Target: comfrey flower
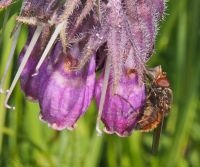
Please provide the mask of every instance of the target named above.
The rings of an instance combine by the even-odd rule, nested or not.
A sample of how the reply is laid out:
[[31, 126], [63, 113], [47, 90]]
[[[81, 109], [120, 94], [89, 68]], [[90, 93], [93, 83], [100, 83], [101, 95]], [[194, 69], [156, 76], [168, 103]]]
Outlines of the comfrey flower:
[[[115, 133], [119, 135], [120, 136], [129, 136], [132, 131], [132, 130], [135, 126], [140, 116], [141, 109], [144, 107], [145, 97], [145, 89], [144, 84], [140, 84], [138, 80], [138, 75], [135, 71], [135, 70], [130, 69], [128, 70], [124, 70], [117, 87], [114, 93], [112, 85], [108, 85], [105, 97], [104, 104], [102, 111], [101, 118], [105, 125], [105, 131], [108, 133]], [[95, 92], [97, 103], [99, 104], [102, 91], [104, 77], [103, 73], [99, 78], [96, 84]], [[109, 82], [112, 82], [112, 79], [110, 75], [109, 78]]]
[[[158, 22], [162, 18], [164, 11], [164, 0], [76, 0], [68, 0], [64, 1], [52, 0], [26, 0], [23, 5], [20, 16], [17, 17], [18, 25], [19, 29], [15, 31], [13, 42], [15, 45], [19, 32], [21, 22], [37, 28], [29, 28], [29, 36], [27, 43], [19, 57], [20, 66], [12, 83], [5, 100], [5, 106], [9, 108], [8, 101], [18, 79], [21, 78], [21, 87], [25, 94], [29, 99], [38, 101], [41, 109], [41, 119], [46, 122], [53, 128], [59, 130], [66, 129], [73, 129], [78, 118], [84, 114], [94, 96], [99, 108], [98, 112], [96, 129], [101, 134], [100, 123], [101, 119], [105, 125], [105, 132], [110, 133], [115, 133], [121, 136], [127, 136], [131, 134], [132, 130], [136, 128], [137, 123], [144, 111], [147, 97], [144, 76], [146, 69], [145, 64], [152, 54], [154, 50], [154, 44], [158, 27]], [[2, 1], [0, 4], [1, 8], [6, 7], [13, 1]], [[97, 78], [95, 74], [97, 70], [101, 73]], [[9, 57], [12, 57], [14, 46]]]
[[[65, 129], [63, 128], [72, 129], [76, 121], [86, 110], [90, 103], [92, 98], [95, 84], [95, 56], [89, 61], [83, 69], [76, 71], [71, 70], [71, 67], [75, 66], [79, 59], [81, 54], [80, 53], [79, 46], [75, 44], [65, 53], [63, 52], [61, 43], [57, 42], [50, 53], [49, 58], [44, 61], [37, 75], [32, 77], [32, 75], [39, 60], [38, 54], [40, 49], [40, 45], [41, 38], [39, 40], [32, 52], [28, 61], [23, 71], [22, 72], [20, 80], [22, 89], [28, 98], [34, 100], [38, 100], [41, 108], [41, 119], [49, 123], [49, 127], [50, 126], [55, 129], [60, 130]], [[24, 51], [19, 55], [21, 60], [24, 56]]]
[[65, 54], [62, 51], [62, 46], [59, 42], [55, 47], [56, 47], [51, 56], [54, 56], [53, 60], [49, 60], [48, 64], [45, 70], [46, 71], [42, 71], [39, 90], [39, 102], [41, 109], [41, 119], [47, 122], [55, 129], [61, 130], [65, 128], [70, 129], [74, 128], [74, 125], [78, 118], [85, 113], [90, 103], [92, 98], [95, 84], [95, 60], [93, 56], [82, 69], [78, 71], [72, 71], [71, 67], [75, 65], [80, 57], [80, 53], [78, 45], [72, 46], [70, 50]]

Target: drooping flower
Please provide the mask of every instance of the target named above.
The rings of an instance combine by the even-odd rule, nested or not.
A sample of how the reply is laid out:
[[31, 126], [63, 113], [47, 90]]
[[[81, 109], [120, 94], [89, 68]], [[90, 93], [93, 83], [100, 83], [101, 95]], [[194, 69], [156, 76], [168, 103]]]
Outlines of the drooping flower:
[[[110, 133], [115, 133], [121, 136], [126, 136], [130, 134], [134, 128], [145, 103], [145, 89], [143, 75], [146, 69], [145, 64], [152, 54], [154, 50], [154, 44], [158, 27], [158, 23], [162, 17], [164, 12], [164, 0], [103, 0], [99, 1], [87, 0], [74, 0], [70, 1], [44, 0], [39, 1], [33, 0], [26, 0], [20, 15], [17, 19], [18, 22], [27, 24], [32, 26], [36, 26], [36, 31], [32, 35], [20, 56], [20, 66], [8, 92], [5, 102], [6, 107], [11, 108], [7, 103], [17, 81], [21, 74], [21, 86], [26, 95], [31, 99], [38, 100], [41, 110], [41, 119], [48, 123], [52, 128], [60, 130], [65, 128], [72, 129], [75, 123], [80, 116], [84, 114], [93, 96], [94, 87], [96, 86], [95, 90], [96, 99], [99, 106], [98, 120], [101, 119], [106, 127], [106, 131]], [[95, 72], [96, 64], [102, 66], [105, 73], [101, 74], [95, 86]], [[3, 7], [4, 6], [6, 1], [2, 1]], [[97, 129], [99, 128], [97, 120]]]
[[[40, 71], [37, 75], [33, 77], [34, 71], [35, 73], [35, 68], [40, 58], [40, 55], [44, 49], [43, 46], [45, 42], [44, 35], [43, 37], [41, 36], [38, 40], [31, 53], [29, 59], [26, 64], [21, 74], [20, 79], [20, 83], [21, 87], [24, 92], [26, 97], [31, 100], [38, 100], [38, 88], [39, 90], [41, 76], [40, 76], [42, 72], [45, 68], [47, 61], [43, 62], [42, 67], [41, 65]], [[33, 28], [29, 28], [29, 33], [27, 41], [27, 43], [23, 49], [19, 56], [19, 63], [20, 65], [22, 61], [27, 50], [27, 48], [30, 42], [33, 35], [34, 30]], [[48, 31], [48, 28], [46, 28], [46, 31]]]
[[[105, 132], [110, 133], [115, 133], [119, 135], [120, 136], [125, 136], [123, 137], [130, 135], [137, 122], [137, 121], [144, 106], [145, 98], [145, 88], [144, 84], [140, 84], [138, 80], [138, 76], [135, 70], [131, 70], [128, 70], [124, 71], [123, 75], [120, 79], [118, 86], [116, 90], [113, 90], [113, 89], [112, 85], [108, 85], [107, 91], [102, 113], [102, 117], [101, 118], [106, 127]], [[101, 95], [101, 91], [103, 86], [103, 75], [101, 75], [96, 83], [95, 94], [98, 105], [99, 104]], [[109, 83], [112, 83], [112, 80], [110, 76]]]
[[80, 71], [72, 71], [71, 67], [76, 64], [78, 59], [80, 55], [79, 47], [76, 45], [72, 46], [70, 50], [65, 55], [62, 51], [62, 47], [60, 43], [58, 43], [53, 50], [48, 61], [45, 71], [42, 71], [39, 90], [39, 102], [41, 110], [41, 119], [49, 123], [50, 126], [55, 129], [60, 130], [67, 128], [68, 129], [73, 129], [75, 123], [79, 117], [85, 113], [93, 97], [93, 94], [95, 82], [95, 60], [94, 56]]

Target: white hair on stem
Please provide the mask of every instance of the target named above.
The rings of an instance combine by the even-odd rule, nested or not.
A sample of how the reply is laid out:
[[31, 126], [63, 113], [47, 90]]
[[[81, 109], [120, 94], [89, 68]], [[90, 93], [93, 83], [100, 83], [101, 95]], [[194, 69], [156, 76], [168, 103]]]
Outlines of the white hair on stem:
[[[4, 70], [3, 76], [0, 82], [0, 93], [4, 93], [3, 86], [5, 81], [6, 75], [7, 77], [7, 72], [10, 66], [8, 62], [9, 62], [9, 59], [11, 62], [12, 58], [10, 58], [10, 53], [9, 55], [8, 61], [6, 64], [6, 70]], [[2, 31], [2, 36], [0, 38], [0, 44], [1, 46], [3, 35], [5, 30], [6, 22], [8, 21], [9, 13], [10, 15], [10, 10], [8, 10], [10, 9], [6, 10], [4, 17]]]
[[5, 107], [9, 109], [13, 109], [14, 111], [15, 107], [12, 107], [8, 105], [8, 102], [11, 95], [21, 74], [27, 62], [29, 57], [30, 57], [32, 51], [41, 33], [43, 28], [42, 26], [37, 26], [37, 28], [34, 33], [30, 43], [20, 65], [16, 74], [13, 80], [9, 89], [8, 91], [7, 89], [7, 93], [6, 98], [4, 103]]
[[4, 93], [3, 86], [5, 82], [6, 77], [8, 73], [8, 71], [10, 67], [12, 60], [14, 56], [15, 49], [17, 44], [18, 39], [21, 29], [21, 23], [15, 32], [13, 36], [13, 39], [10, 52], [8, 58], [5, 69], [3, 75], [0, 85], [0, 93]]
[[62, 29], [64, 24], [66, 23], [64, 22], [63, 22], [59, 24], [58, 25], [55, 30], [50, 39], [41, 57], [35, 69], [35, 73], [31, 76], [36, 76], [38, 73], [39, 69], [47, 56], [50, 50], [56, 39], [60, 33]]
[[[14, 32], [12, 40], [11, 49], [9, 53], [8, 59], [6, 64], [4, 72], [2, 78], [0, 82], [0, 93], [4, 93], [5, 92], [3, 88], [6, 78], [6, 77], [8, 73], [8, 71], [10, 67], [12, 59], [13, 59], [15, 50], [19, 36], [21, 29], [21, 23], [19, 23], [16, 30], [14, 28]], [[6, 14], [4, 18], [5, 23], [7, 20], [6, 16], [7, 18], [9, 14], [9, 10], [10, 9], [6, 10]], [[21, 14], [25, 1], [24, 3], [23, 1], [22, 6], [20, 10], [20, 14]], [[3, 22], [3, 26], [5, 25]], [[1, 44], [1, 39], [0, 42]], [[4, 28], [3, 29], [4, 31]], [[12, 37], [12, 34], [11, 35]]]
[[102, 134], [102, 130], [100, 128], [101, 118], [103, 110], [105, 100], [106, 94], [107, 89], [108, 85], [109, 78], [111, 65], [111, 56], [107, 56], [106, 64], [105, 68], [105, 72], [104, 77], [103, 84], [101, 92], [101, 95], [100, 99], [98, 112], [96, 124], [96, 130], [99, 136], [103, 135]]

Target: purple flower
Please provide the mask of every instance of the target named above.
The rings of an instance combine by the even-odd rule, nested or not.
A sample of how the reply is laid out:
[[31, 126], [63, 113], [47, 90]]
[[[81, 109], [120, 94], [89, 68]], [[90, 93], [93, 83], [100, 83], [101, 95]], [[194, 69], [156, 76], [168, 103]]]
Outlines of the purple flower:
[[[108, 133], [115, 133], [120, 136], [126, 136], [130, 135], [137, 122], [140, 113], [143, 107], [145, 99], [145, 88], [143, 83], [139, 85], [137, 73], [136, 74], [134, 70], [129, 70], [129, 72], [124, 72], [122, 77], [121, 77], [118, 85], [116, 89], [117, 90], [113, 90], [113, 85], [109, 84], [107, 89], [105, 101], [101, 118], [106, 127], [105, 131]], [[99, 104], [101, 93], [101, 92], [103, 85], [103, 75], [101, 75], [98, 80], [96, 84], [95, 93], [97, 103]], [[112, 80], [110, 76], [109, 83], [112, 83]]]
[[64, 54], [62, 51], [62, 47], [60, 43], [57, 43], [51, 54], [47, 64], [46, 69], [42, 71], [39, 90], [39, 102], [41, 110], [41, 119], [48, 123], [51, 127], [58, 130], [66, 129], [73, 129], [75, 123], [79, 117], [85, 113], [93, 97], [93, 94], [95, 82], [95, 61], [94, 57], [88, 62], [82, 70], [78, 71], [72, 71], [71, 67], [75, 65], [80, 55], [79, 46], [72, 46], [68, 53]]
[[[19, 57], [20, 67], [12, 83], [5, 101], [7, 107], [11, 108], [7, 103], [17, 81], [21, 74], [21, 86], [26, 96], [30, 99], [38, 101], [41, 109], [41, 119], [46, 122], [53, 128], [59, 130], [66, 129], [73, 129], [78, 118], [85, 113], [93, 97], [93, 93], [95, 88], [95, 95], [99, 108], [98, 120], [102, 120], [106, 127], [105, 131], [109, 133], [115, 133], [121, 136], [126, 136], [130, 135], [136, 124], [142, 112], [145, 102], [145, 90], [144, 75], [146, 68], [145, 64], [152, 55], [159, 22], [163, 15], [165, 6], [163, 0], [157, 0], [153, 1], [145, 0], [105, 0], [99, 1], [98, 8], [93, 0], [75, 0], [71, 1], [43, 0], [39, 1], [33, 0], [27, 0], [25, 4], [17, 21], [37, 27], [34, 33], [29, 29], [30, 34], [27, 44]], [[104, 71], [100, 76], [95, 85], [96, 65], [98, 70], [103, 67]], [[0, 6], [7, 6], [6, 1], [1, 1]], [[97, 130], [99, 124], [97, 120]], [[38, 75], [33, 76], [34, 72]]]
[[[80, 50], [78, 44], [74, 44], [68, 51], [67, 54], [63, 52], [61, 43], [57, 42], [50, 53], [49, 58], [46, 58], [41, 67], [37, 75], [33, 76], [36, 66], [40, 58], [41, 46], [41, 37], [38, 42], [35, 46], [24, 69], [23, 70], [20, 79], [21, 87], [27, 97], [31, 100], [38, 100], [41, 109], [41, 113], [40, 118], [49, 124], [49, 126], [55, 129], [60, 130], [67, 128], [68, 129], [73, 129], [76, 122], [79, 117], [85, 113], [93, 97], [94, 88], [95, 84], [95, 56], [85, 65], [83, 69], [78, 71], [72, 70], [72, 67], [76, 66], [80, 57]], [[27, 47], [25, 46], [19, 58], [19, 63], [22, 60]], [[28, 44], [32, 36], [32, 28], [29, 31], [29, 37]]]
[[[40, 58], [40, 54], [42, 53], [42, 38], [40, 38], [35, 46], [32, 51], [28, 61], [25, 66], [21, 74], [20, 79], [20, 84], [22, 89], [25, 94], [26, 97], [30, 100], [38, 100], [38, 89], [40, 85], [41, 73], [42, 72], [37, 73], [39, 74], [33, 77], [32, 74], [34, 73], [35, 69], [36, 66]], [[31, 27], [29, 30], [29, 34], [28, 38], [27, 43], [23, 49], [19, 56], [19, 64], [21, 64], [28, 46], [33, 35], [33, 30]], [[43, 71], [45, 66], [46, 66], [46, 60], [42, 65], [40, 69], [40, 71]]]

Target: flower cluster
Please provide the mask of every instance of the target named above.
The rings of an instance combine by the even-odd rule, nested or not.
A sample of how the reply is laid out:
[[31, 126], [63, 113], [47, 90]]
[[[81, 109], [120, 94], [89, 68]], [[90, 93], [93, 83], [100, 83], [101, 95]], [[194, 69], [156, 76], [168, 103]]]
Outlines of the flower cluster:
[[[29, 25], [29, 35], [27, 43], [19, 57], [19, 69], [8, 92], [5, 103], [6, 107], [10, 107], [7, 103], [14, 87], [19, 77], [21, 82], [21, 87], [27, 97], [32, 100], [38, 101], [41, 109], [40, 118], [47, 123], [53, 128], [59, 130], [66, 129], [73, 129], [77, 120], [85, 113], [92, 99], [95, 98], [99, 109], [97, 119], [97, 131], [101, 132], [99, 125], [101, 119], [105, 126], [105, 132], [110, 133], [115, 133], [120, 136], [127, 136], [131, 134], [132, 130], [136, 128], [144, 113], [147, 102], [147, 88], [145, 82], [146, 68], [145, 64], [151, 56], [154, 50], [154, 44], [158, 28], [158, 24], [163, 15], [165, 6], [164, 0], [68, 0], [64, 1], [54, 0], [25, 0], [21, 13], [17, 18], [18, 24], [24, 23]], [[1, 1], [0, 6], [2, 8], [10, 4], [13, 1]], [[152, 84], [155, 78], [155, 76], [151, 80]]]

